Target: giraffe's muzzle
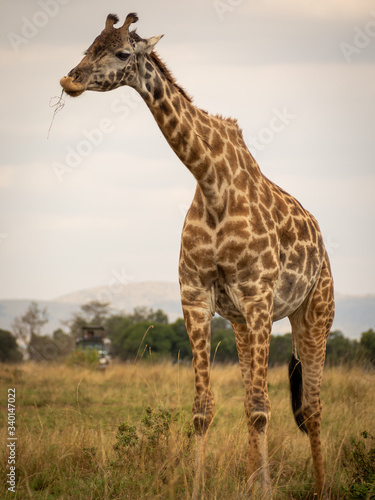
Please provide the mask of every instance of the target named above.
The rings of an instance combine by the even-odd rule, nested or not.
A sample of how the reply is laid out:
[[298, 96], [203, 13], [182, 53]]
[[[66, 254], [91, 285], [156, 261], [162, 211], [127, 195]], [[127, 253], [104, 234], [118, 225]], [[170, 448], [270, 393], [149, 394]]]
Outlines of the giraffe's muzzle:
[[70, 76], [65, 76], [60, 80], [60, 84], [66, 93], [72, 97], [76, 97], [82, 94], [86, 89], [82, 84], [74, 81], [74, 79]]

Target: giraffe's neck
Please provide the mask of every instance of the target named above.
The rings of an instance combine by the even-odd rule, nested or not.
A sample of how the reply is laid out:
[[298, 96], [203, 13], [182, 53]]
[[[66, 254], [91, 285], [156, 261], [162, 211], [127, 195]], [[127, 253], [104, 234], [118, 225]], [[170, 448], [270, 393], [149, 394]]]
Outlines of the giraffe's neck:
[[220, 117], [210, 115], [193, 105], [190, 98], [186, 94], [172, 79], [167, 69], [167, 75], [158, 61], [152, 55], [146, 58], [140, 81], [134, 86], [147, 104], [164, 136], [173, 150], [193, 175], [197, 181], [207, 202], [213, 205], [219, 205], [225, 190], [232, 181], [233, 175], [232, 165], [248, 164], [254, 162], [243, 141], [242, 134], [234, 120], [226, 120]]

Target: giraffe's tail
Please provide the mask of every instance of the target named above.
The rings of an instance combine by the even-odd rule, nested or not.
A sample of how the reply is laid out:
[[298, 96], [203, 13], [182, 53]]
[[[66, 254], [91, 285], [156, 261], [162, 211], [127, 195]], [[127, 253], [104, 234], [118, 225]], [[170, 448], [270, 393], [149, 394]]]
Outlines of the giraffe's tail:
[[293, 352], [291, 360], [289, 364], [289, 383], [290, 387], [292, 408], [295, 420], [299, 429], [307, 434], [308, 433], [307, 429], [305, 425], [304, 418], [302, 412], [302, 366], [300, 361]]

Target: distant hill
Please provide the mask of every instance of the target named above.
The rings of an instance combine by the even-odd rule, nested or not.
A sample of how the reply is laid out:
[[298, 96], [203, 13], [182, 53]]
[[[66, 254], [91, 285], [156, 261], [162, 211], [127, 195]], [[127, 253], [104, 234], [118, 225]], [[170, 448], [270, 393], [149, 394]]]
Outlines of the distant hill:
[[105, 286], [79, 291], [60, 297], [55, 301], [64, 304], [81, 304], [86, 303], [94, 299], [111, 303], [113, 308], [120, 311], [132, 312], [135, 307], [144, 306], [155, 309], [162, 309], [168, 316], [171, 322], [178, 318], [183, 316], [180, 301], [180, 292], [178, 283], [164, 282], [138, 282], [140, 283], [121, 284], [119, 283], [111, 288], [111, 286]]
[[[179, 287], [178, 283], [160, 282], [144, 282], [140, 283], [120, 284], [93, 288], [75, 292], [50, 301], [37, 301], [41, 308], [47, 307], [50, 320], [44, 329], [43, 333], [51, 333], [61, 326], [61, 321], [69, 319], [74, 311], [78, 311], [81, 305], [94, 299], [111, 302], [114, 311], [132, 312], [135, 307], [144, 306], [155, 309], [162, 309], [168, 316], [171, 323], [183, 315], [180, 302]], [[361, 296], [351, 296], [336, 294], [336, 315], [333, 329], [341, 330], [346, 337], [358, 338], [362, 332], [371, 328], [375, 329], [375, 295]], [[10, 329], [14, 317], [24, 313], [32, 299], [28, 300], [0, 300], [0, 329]], [[273, 333], [285, 333], [291, 330], [288, 319], [274, 323]]]
[[[49, 319], [42, 332], [46, 334], [62, 327], [61, 321], [68, 320], [74, 312], [78, 312], [81, 305], [95, 299], [111, 303], [113, 310], [131, 313], [135, 307], [142, 306], [155, 309], [162, 309], [168, 316], [171, 322], [182, 316], [178, 283], [158, 282], [134, 283], [124, 285], [119, 282], [111, 286], [103, 286], [77, 291], [49, 301], [37, 300], [40, 308], [46, 307]], [[24, 313], [33, 299], [28, 300], [0, 300], [0, 329], [10, 330], [14, 317]]]

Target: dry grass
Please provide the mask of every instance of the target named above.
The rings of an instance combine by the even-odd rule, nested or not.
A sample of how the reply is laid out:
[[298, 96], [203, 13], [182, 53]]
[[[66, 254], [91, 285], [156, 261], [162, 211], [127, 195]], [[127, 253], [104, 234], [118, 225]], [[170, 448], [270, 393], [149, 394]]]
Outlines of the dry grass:
[[[192, 486], [194, 443], [188, 432], [193, 398], [193, 371], [191, 366], [150, 363], [114, 365], [103, 373], [62, 365], [23, 364], [18, 366], [0, 365], [0, 376], [3, 381], [1, 394], [0, 437], [2, 445], [0, 497], [20, 499], [142, 499], [146, 498], [177, 499], [189, 498]], [[374, 373], [366, 373], [359, 369], [326, 369], [322, 390], [323, 413], [322, 435], [328, 482], [331, 488], [331, 498], [349, 498], [342, 488], [349, 488], [351, 479], [343, 465], [350, 453], [353, 438], [359, 440], [361, 432], [366, 431], [374, 435], [375, 414]], [[205, 494], [206, 499], [241, 498], [245, 485], [247, 431], [243, 407], [244, 392], [238, 366], [215, 365], [212, 372], [212, 385], [216, 403], [216, 411], [208, 441]], [[275, 499], [294, 499], [313, 498], [313, 476], [308, 440], [296, 427], [290, 409], [286, 366], [269, 370], [269, 391], [272, 407], [272, 415], [269, 433], [270, 462]], [[169, 437], [162, 436], [154, 447], [141, 440], [138, 445], [116, 451], [117, 429], [125, 421], [141, 429], [146, 406], [168, 408], [178, 411]], [[17, 483], [16, 494], [7, 492], [5, 463], [7, 458], [6, 398], [7, 388], [16, 387], [16, 433], [17, 437], [16, 460]]]

